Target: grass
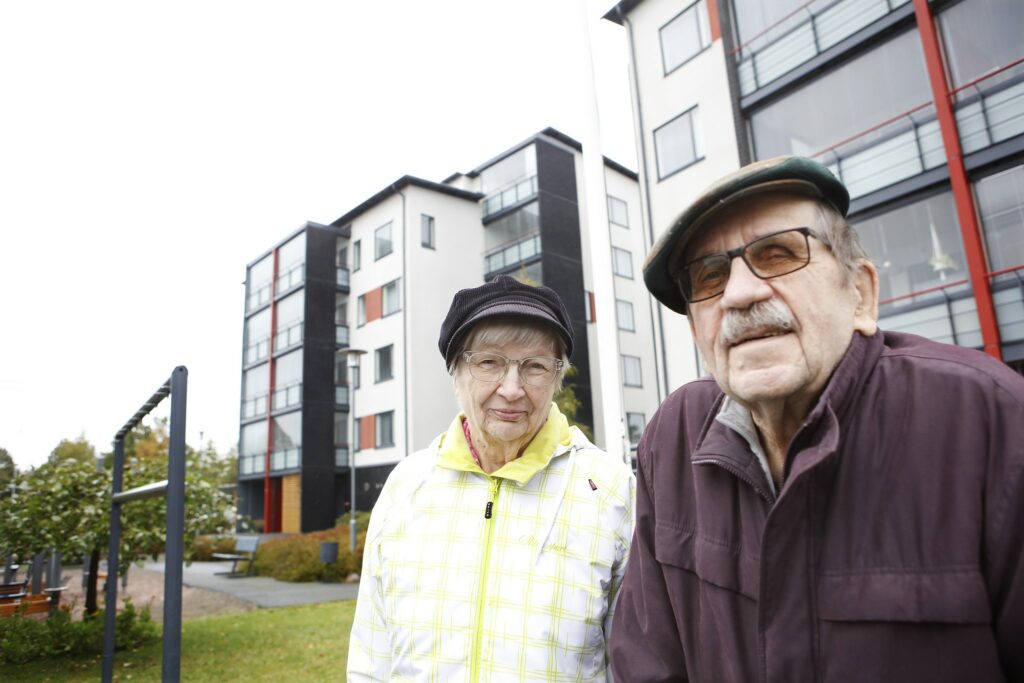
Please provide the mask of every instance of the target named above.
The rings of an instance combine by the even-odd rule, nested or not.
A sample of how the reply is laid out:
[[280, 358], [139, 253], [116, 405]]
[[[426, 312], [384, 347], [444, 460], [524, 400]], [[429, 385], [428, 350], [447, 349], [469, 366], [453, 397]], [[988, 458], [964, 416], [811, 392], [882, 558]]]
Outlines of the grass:
[[[286, 681], [290, 683], [306, 681], [343, 680], [350, 632], [355, 606], [355, 601], [340, 601], [313, 605], [274, 609], [262, 609], [241, 613], [200, 618], [183, 622], [181, 677], [183, 681]], [[101, 675], [101, 657], [57, 658], [14, 666], [0, 666], [0, 679], [6, 683], [26, 681], [97, 681]], [[159, 681], [161, 677], [161, 645], [159, 641], [134, 651], [118, 652], [115, 657], [115, 681]]]

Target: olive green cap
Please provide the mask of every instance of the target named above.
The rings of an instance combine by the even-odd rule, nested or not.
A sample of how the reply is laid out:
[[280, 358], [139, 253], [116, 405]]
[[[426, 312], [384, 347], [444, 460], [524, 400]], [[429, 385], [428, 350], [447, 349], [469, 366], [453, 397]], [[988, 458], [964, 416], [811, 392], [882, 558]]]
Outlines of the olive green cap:
[[843, 184], [823, 165], [806, 157], [784, 156], [752, 163], [725, 176], [704, 190], [679, 216], [653, 246], [644, 264], [644, 280], [648, 289], [662, 304], [683, 315], [687, 315], [687, 304], [682, 294], [671, 276], [672, 268], [684, 252], [686, 245], [709, 224], [707, 219], [724, 207], [751, 196], [767, 192], [796, 192], [826, 201], [845, 217], [849, 208], [849, 193]]

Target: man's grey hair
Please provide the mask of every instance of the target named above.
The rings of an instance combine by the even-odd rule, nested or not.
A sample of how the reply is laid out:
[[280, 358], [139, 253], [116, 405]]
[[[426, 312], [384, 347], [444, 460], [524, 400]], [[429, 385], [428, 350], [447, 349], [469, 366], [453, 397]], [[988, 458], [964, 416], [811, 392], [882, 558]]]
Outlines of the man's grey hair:
[[570, 366], [564, 343], [557, 333], [549, 326], [528, 319], [500, 316], [482, 321], [474, 326], [459, 343], [457, 351], [448, 370], [453, 376], [458, 365], [462, 360], [462, 354], [478, 345], [516, 344], [526, 346], [538, 346], [549, 343], [553, 345], [555, 356], [564, 362], [555, 383], [555, 393], [560, 390], [566, 372]]
[[843, 268], [846, 278], [846, 283], [850, 284], [857, 274], [861, 260], [870, 261], [870, 257], [860, 242], [859, 236], [844, 216], [828, 203], [818, 200], [815, 204], [818, 216], [818, 224], [814, 230], [819, 239], [828, 246], [836, 259]]

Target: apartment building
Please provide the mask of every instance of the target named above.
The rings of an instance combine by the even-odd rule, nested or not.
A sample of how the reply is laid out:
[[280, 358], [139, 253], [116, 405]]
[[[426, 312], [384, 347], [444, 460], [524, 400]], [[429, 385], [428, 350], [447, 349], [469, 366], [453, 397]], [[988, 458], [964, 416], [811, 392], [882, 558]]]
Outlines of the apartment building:
[[[350, 457], [356, 466], [356, 509], [370, 510], [393, 465], [443, 432], [458, 409], [450, 381], [436, 348], [437, 333], [455, 292], [505, 273], [557, 290], [568, 307], [577, 340], [570, 383], [581, 403], [576, 419], [602, 435], [601, 398], [604, 391], [620, 392], [623, 442], [608, 449], [620, 454], [636, 441], [659, 400], [652, 307], [639, 275], [645, 248], [637, 174], [606, 158], [604, 186], [593, 190], [606, 195], [609, 223], [594, 226], [587, 218], [581, 143], [550, 127], [468, 172], [453, 174], [441, 183], [405, 176], [326, 225], [309, 222], [247, 266], [239, 447], [239, 514], [259, 521], [266, 531], [304, 531], [328, 527], [350, 507]], [[602, 347], [596, 336], [589, 234], [606, 229], [611, 237], [618, 334]], [[620, 376], [597, 377], [598, 352], [618, 354]], [[349, 369], [350, 349], [362, 350], [357, 371]]]
[[[604, 16], [627, 32], [646, 229], [656, 238], [704, 185], [745, 163], [789, 153], [812, 157], [830, 167], [852, 192], [850, 218], [878, 269], [881, 283], [881, 326], [984, 350], [1020, 370], [1024, 367], [1024, 41], [1024, 2], [1004, 0], [622, 0]], [[666, 309], [657, 309], [671, 347], [665, 355], [670, 389], [700, 369], [683, 320]]]

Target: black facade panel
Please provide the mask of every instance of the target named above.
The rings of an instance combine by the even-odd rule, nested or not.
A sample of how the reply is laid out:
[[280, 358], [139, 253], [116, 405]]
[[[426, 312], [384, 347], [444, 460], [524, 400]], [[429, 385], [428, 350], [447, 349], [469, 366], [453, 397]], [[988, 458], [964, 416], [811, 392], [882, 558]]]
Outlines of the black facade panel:
[[[376, 503], [385, 482], [396, 465], [391, 464], [372, 467], [357, 467], [356, 484], [356, 495], [357, 511], [364, 512], [371, 511]], [[348, 470], [344, 472], [339, 472], [335, 478], [335, 486], [338, 492], [334, 510], [336, 517], [348, 513], [348, 505], [350, 498], [350, 482]]]
[[334, 383], [336, 267], [335, 262], [336, 234], [332, 231], [309, 226], [306, 235], [305, 302], [303, 337], [302, 441], [301, 494], [301, 528], [304, 532], [332, 527], [335, 520], [334, 455]]
[[593, 428], [593, 402], [585, 312], [583, 271], [579, 213], [574, 153], [538, 139], [536, 145], [543, 283], [559, 293], [568, 311], [573, 325], [575, 349], [571, 361], [577, 368], [577, 374], [571, 381], [575, 388], [576, 397], [581, 401], [575, 420]]
[[243, 518], [250, 520], [262, 520], [264, 507], [263, 480], [244, 480], [238, 481], [236, 490], [238, 523], [236, 525], [236, 530], [241, 531]]

